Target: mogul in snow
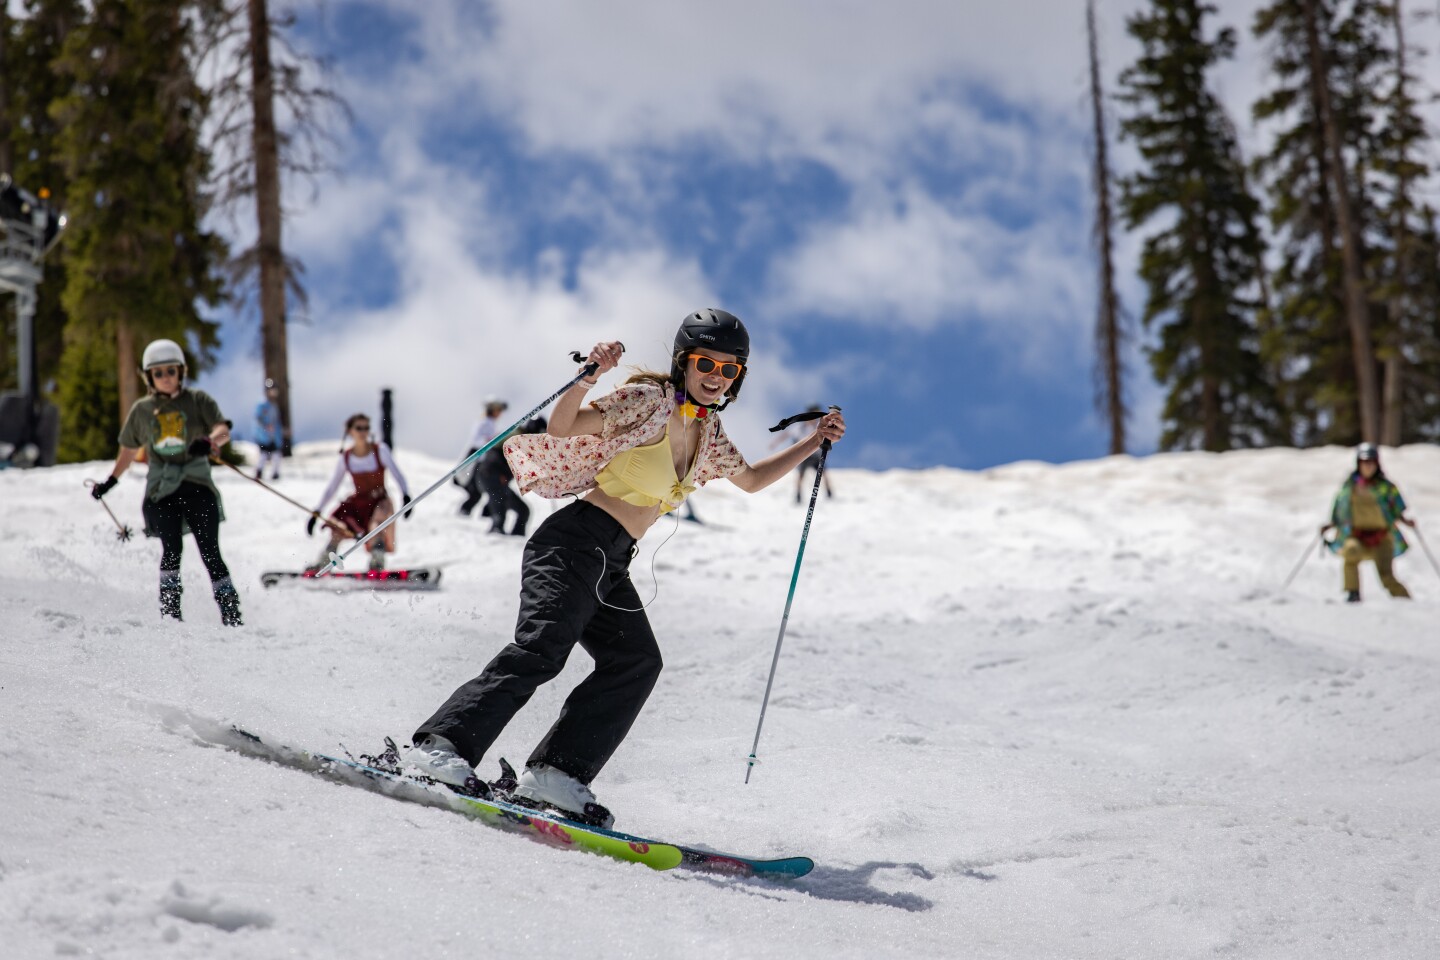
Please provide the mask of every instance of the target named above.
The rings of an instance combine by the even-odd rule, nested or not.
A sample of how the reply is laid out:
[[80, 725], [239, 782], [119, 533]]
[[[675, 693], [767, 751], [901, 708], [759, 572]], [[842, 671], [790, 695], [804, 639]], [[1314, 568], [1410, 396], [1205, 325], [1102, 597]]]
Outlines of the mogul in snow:
[[1320, 528], [1323, 534], [1333, 529], [1339, 532], [1329, 544], [1330, 549], [1343, 558], [1343, 587], [1348, 602], [1360, 602], [1359, 563], [1366, 561], [1374, 562], [1383, 585], [1393, 597], [1410, 598], [1409, 591], [1393, 574], [1393, 560], [1408, 550], [1408, 544], [1398, 528], [1399, 523], [1415, 528], [1415, 522], [1405, 516], [1406, 504], [1398, 489], [1385, 475], [1380, 465], [1378, 448], [1372, 443], [1362, 443], [1357, 450], [1355, 469], [1342, 485], [1334, 500], [1331, 521]]
[[459, 687], [439, 710], [417, 728], [405, 762], [421, 774], [470, 792], [489, 793], [473, 770], [508, 723], [539, 686], [559, 674], [577, 643], [596, 661], [593, 672], [570, 693], [555, 724], [530, 755], [512, 798], [602, 828], [614, 824], [611, 813], [598, 803], [590, 786], [627, 734], [657, 680], [662, 664], [661, 652], [627, 570], [638, 540], [663, 516], [679, 508], [690, 493], [711, 480], [726, 478], [746, 492], [758, 492], [790, 473], [826, 440], [839, 441], [846, 429], [838, 410], [821, 418], [808, 438], [751, 466], [727, 438], [718, 413], [739, 396], [750, 354], [749, 333], [738, 318], [722, 310], [706, 309], [686, 317], [676, 335], [668, 372], [637, 371], [623, 386], [582, 406], [599, 377], [617, 366], [623, 349], [619, 342], [600, 342], [588, 354], [597, 371], [559, 397], [544, 435], [510, 437], [503, 449], [521, 491], [578, 499], [548, 516], [525, 546], [522, 568], [521, 601], [515, 637], [476, 678]]
[[224, 417], [216, 401], [206, 393], [185, 387], [186, 365], [182, 348], [172, 340], [162, 339], [150, 343], [143, 352], [141, 373], [149, 393], [132, 404], [119, 435], [119, 452], [110, 476], [92, 488], [92, 496], [102, 500], [144, 449], [148, 466], [143, 511], [146, 535], [161, 539], [159, 596], [161, 616], [181, 620], [182, 583], [180, 573], [184, 532], [191, 532], [211, 580], [213, 594], [220, 610], [223, 625], [242, 626], [238, 595], [220, 550], [218, 531], [224, 516], [220, 495], [212, 479], [210, 458], [229, 441], [231, 423]]
[[[411, 498], [405, 478], [395, 461], [389, 447], [371, 437], [371, 419], [361, 412], [348, 418], [336, 468], [328, 485], [306, 525], [306, 535], [313, 535], [316, 523], [326, 505], [339, 489], [347, 473], [353, 480], [355, 492], [340, 503], [331, 516], [359, 540], [394, 514], [394, 505], [386, 487], [386, 470], [392, 473], [402, 492], [402, 509], [410, 504]], [[394, 553], [396, 543], [395, 524], [391, 524], [370, 545], [369, 569], [376, 572], [384, 569], [386, 552]], [[307, 569], [314, 571], [325, 566], [344, 537], [332, 528], [330, 539], [316, 563]]]

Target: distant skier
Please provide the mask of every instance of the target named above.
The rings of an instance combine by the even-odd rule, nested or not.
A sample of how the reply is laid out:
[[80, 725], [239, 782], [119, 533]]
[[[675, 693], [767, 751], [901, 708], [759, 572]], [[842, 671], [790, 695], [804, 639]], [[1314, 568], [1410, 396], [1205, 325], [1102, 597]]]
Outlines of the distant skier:
[[1393, 597], [1410, 598], [1409, 591], [1393, 574], [1393, 560], [1407, 550], [1408, 546], [1397, 525], [1416, 526], [1415, 522], [1404, 516], [1406, 505], [1396, 486], [1386, 477], [1380, 465], [1378, 448], [1372, 443], [1362, 443], [1357, 450], [1355, 470], [1342, 485], [1334, 501], [1331, 521], [1321, 527], [1322, 534], [1336, 528], [1339, 534], [1329, 543], [1330, 550], [1343, 558], [1343, 588], [1348, 602], [1360, 602], [1359, 563], [1373, 560], [1383, 584]]
[[279, 394], [278, 388], [272, 379], [266, 378], [264, 385], [265, 399], [257, 406], [255, 414], [256, 424], [256, 441], [260, 451], [259, 460], [255, 474], [255, 480], [261, 480], [267, 461], [273, 461], [272, 481], [279, 481], [284, 439], [278, 402]]
[[230, 425], [214, 399], [204, 392], [185, 387], [186, 364], [182, 348], [172, 340], [162, 339], [150, 343], [142, 354], [142, 374], [148, 393], [133, 404], [119, 433], [119, 452], [110, 476], [92, 488], [92, 496], [101, 500], [116, 484], [118, 479], [143, 453], [148, 464], [145, 496], [142, 506], [146, 535], [161, 539], [159, 596], [161, 616], [181, 620], [182, 583], [180, 573], [184, 532], [191, 532], [210, 578], [223, 625], [243, 626], [238, 596], [219, 546], [219, 524], [225, 519], [219, 492], [212, 479], [210, 457], [230, 440]]
[[[821, 460], [821, 453], [817, 450], [802, 461], [796, 469], [795, 504], [803, 503], [803, 495], [806, 474], [811, 471], [818, 471]], [[804, 423], [792, 425], [779, 435], [772, 445], [772, 449], [783, 444], [788, 445], [804, 441], [809, 431]], [[830, 499], [833, 495], [829, 472], [822, 477], [826, 497]], [[811, 413], [819, 412], [822, 408], [818, 405], [811, 405], [806, 412]]]
[[661, 652], [627, 569], [637, 542], [660, 517], [680, 506], [689, 494], [709, 481], [726, 477], [746, 492], [756, 492], [779, 480], [826, 440], [839, 441], [846, 429], [839, 412], [825, 416], [808, 439], [751, 466], [728, 439], [716, 414], [739, 396], [750, 353], [749, 334], [739, 319], [723, 310], [706, 309], [686, 317], [676, 335], [668, 372], [640, 371], [618, 389], [581, 407], [588, 390], [621, 360], [619, 342], [599, 342], [588, 354], [598, 371], [563, 394], [554, 406], [547, 435], [513, 437], [505, 442], [505, 454], [520, 488], [552, 498], [580, 497], [547, 517], [524, 548], [519, 616], [515, 636], [478, 677], [458, 688], [444, 705], [418, 728], [405, 762], [423, 774], [462, 789], [487, 791], [473, 771], [504, 728], [539, 686], [557, 676], [577, 643], [595, 660], [594, 671], [569, 694], [558, 720], [531, 754], [513, 795], [517, 800], [562, 811], [568, 817], [607, 827], [614, 820], [598, 802], [589, 786], [627, 734], [657, 680], [662, 664]]
[[[386, 444], [374, 440], [370, 434], [370, 418], [361, 412], [348, 417], [344, 430], [351, 446], [342, 445], [335, 471], [314, 512], [318, 515], [338, 490], [347, 472], [354, 481], [355, 492], [340, 503], [331, 516], [359, 540], [393, 514], [394, 506], [385, 485], [387, 470], [393, 473], [402, 493], [402, 511], [411, 501], [406, 481]], [[370, 544], [369, 570], [384, 570], [386, 552], [395, 552], [396, 529], [393, 523]], [[310, 569], [318, 569], [328, 563], [330, 554], [338, 548], [343, 537], [332, 529], [330, 540], [317, 561]], [[306, 525], [307, 535], [313, 535], [318, 516], [312, 514]]]
[[[506, 534], [505, 522], [509, 513], [515, 513], [517, 519], [508, 534], [516, 536], [525, 536], [527, 528], [530, 511], [522, 496], [512, 490], [510, 484], [513, 478], [501, 444], [496, 444], [475, 465], [475, 474], [488, 499], [489, 514], [492, 522], [489, 533]], [[548, 426], [544, 417], [536, 417], [525, 422], [514, 435], [545, 433]]]
[[[463, 457], [468, 458], [495, 438], [501, 428], [499, 417], [509, 407], [507, 402], [495, 396], [486, 398], [484, 406], [485, 415], [473, 428], [468, 449]], [[458, 473], [454, 481], [466, 490], [468, 496], [459, 509], [460, 515], [468, 517], [485, 495], [476, 464], [472, 464], [462, 475]], [[481, 516], [489, 516], [489, 509], [483, 509]]]

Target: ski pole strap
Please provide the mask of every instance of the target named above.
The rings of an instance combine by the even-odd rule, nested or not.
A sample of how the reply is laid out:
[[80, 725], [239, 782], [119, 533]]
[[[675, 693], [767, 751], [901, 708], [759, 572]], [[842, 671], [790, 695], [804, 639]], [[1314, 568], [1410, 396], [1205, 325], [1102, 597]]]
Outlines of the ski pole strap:
[[[830, 405], [827, 411], [810, 410], [783, 419], [773, 427], [769, 428], [768, 432], [779, 432], [794, 424], [816, 420], [833, 413], [841, 413], [841, 408], [835, 405]], [[824, 440], [822, 444], [822, 450], [828, 452], [831, 446], [830, 440]]]
[[[770, 428], [768, 432], [778, 432], [783, 430], [794, 424], [817, 420], [828, 414], [821, 411], [807, 411], [783, 419], [778, 423]], [[831, 410], [839, 410], [835, 406]]]
[[[562, 395], [571, 389], [583, 379], [587, 378], [598, 370], [598, 363], [586, 363], [576, 376], [503, 431], [498, 432], [493, 439], [467, 457], [413, 500], [407, 508], [395, 512], [368, 534], [342, 553], [332, 553], [329, 563], [316, 573], [316, 577], [326, 576], [330, 571], [339, 567], [347, 557], [375, 538], [404, 514], [408, 513], [433, 492], [448, 483], [450, 479], [467, 466], [476, 461], [528, 421], [532, 419]], [[585, 360], [575, 352], [572, 356]]]

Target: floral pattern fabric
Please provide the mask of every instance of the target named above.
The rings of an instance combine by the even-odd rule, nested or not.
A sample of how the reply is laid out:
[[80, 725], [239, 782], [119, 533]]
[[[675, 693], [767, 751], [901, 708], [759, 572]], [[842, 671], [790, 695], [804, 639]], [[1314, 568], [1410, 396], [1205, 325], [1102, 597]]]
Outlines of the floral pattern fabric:
[[[1393, 556], [1398, 557], [1408, 549], [1408, 544], [1398, 528], [1397, 521], [1406, 511], [1406, 505], [1397, 487], [1387, 479], [1377, 479], [1369, 484], [1386, 522]], [[1352, 501], [1356, 484], [1364, 482], [1357, 472], [1346, 480], [1338, 492], [1332, 507], [1331, 522], [1338, 528], [1338, 536], [1328, 546], [1333, 553], [1340, 553], [1346, 540], [1354, 536]]]
[[[655, 442], [665, 430], [675, 407], [673, 386], [645, 382], [627, 384], [590, 403], [604, 418], [601, 434], [558, 438], [544, 434], [513, 436], [502, 445], [514, 479], [522, 492], [533, 492], [552, 499], [584, 493], [595, 486], [595, 478], [609, 461], [625, 450]], [[749, 466], [726, 435], [718, 415], [706, 417], [694, 472], [696, 486], [732, 476]]]

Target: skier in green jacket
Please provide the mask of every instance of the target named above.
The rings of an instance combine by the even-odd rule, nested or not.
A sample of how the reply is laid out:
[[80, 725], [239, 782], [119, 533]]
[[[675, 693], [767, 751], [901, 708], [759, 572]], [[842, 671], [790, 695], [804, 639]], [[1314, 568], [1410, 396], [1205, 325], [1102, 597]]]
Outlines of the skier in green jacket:
[[1334, 501], [1331, 520], [1321, 528], [1322, 534], [1334, 529], [1339, 533], [1329, 544], [1330, 550], [1344, 559], [1343, 587], [1348, 602], [1360, 602], [1359, 563], [1366, 561], [1374, 562], [1382, 582], [1392, 597], [1410, 598], [1408, 590], [1393, 574], [1393, 560], [1409, 548], [1398, 527], [1399, 523], [1415, 528], [1415, 522], [1405, 516], [1406, 505], [1398, 490], [1381, 469], [1378, 448], [1372, 443], [1362, 443], [1357, 450], [1355, 470], [1342, 485]]

